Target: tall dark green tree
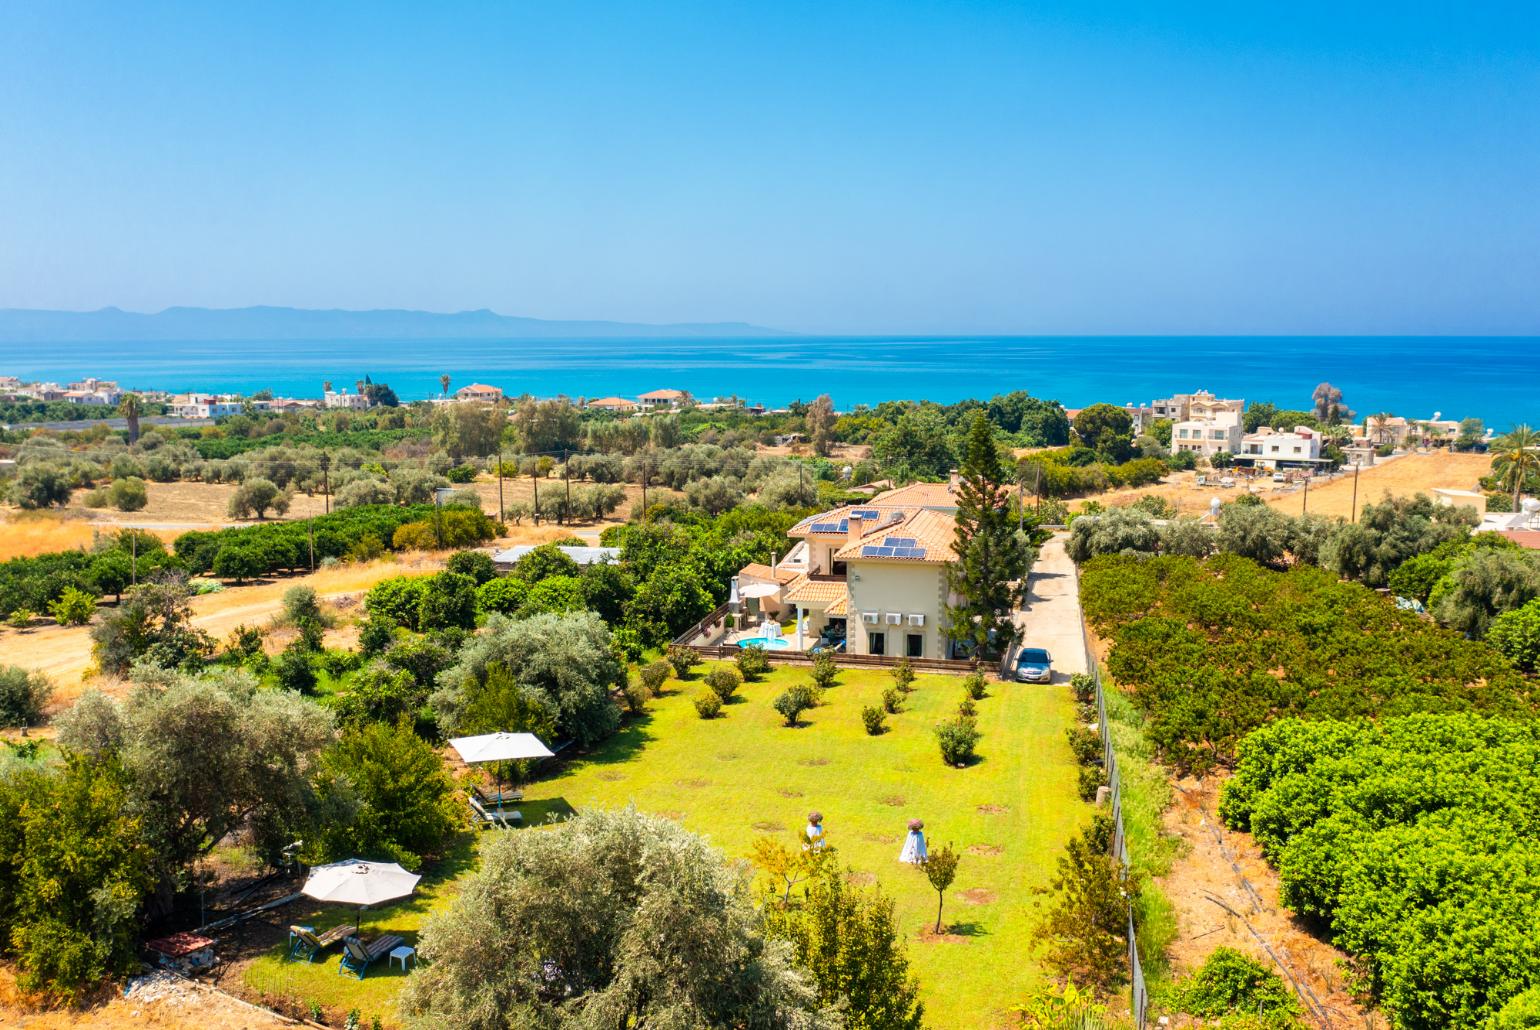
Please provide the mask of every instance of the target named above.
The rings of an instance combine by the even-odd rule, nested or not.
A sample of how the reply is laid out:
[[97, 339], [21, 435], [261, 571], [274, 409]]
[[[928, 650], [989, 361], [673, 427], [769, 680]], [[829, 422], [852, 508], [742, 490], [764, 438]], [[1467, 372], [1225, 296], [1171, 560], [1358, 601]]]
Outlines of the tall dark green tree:
[[957, 605], [948, 607], [948, 635], [953, 641], [973, 641], [979, 654], [1006, 647], [1014, 639], [1015, 627], [1010, 615], [1019, 602], [1028, 567], [1028, 553], [1013, 524], [1009, 508], [1009, 495], [991, 424], [983, 412], [975, 413], [968, 432], [957, 498], [955, 549], [958, 557], [948, 574], [950, 588], [961, 597]]

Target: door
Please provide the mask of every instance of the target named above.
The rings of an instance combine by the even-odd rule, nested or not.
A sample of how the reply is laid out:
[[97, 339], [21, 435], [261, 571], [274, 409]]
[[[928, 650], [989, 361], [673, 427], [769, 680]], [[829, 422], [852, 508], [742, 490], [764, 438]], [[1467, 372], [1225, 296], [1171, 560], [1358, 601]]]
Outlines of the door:
[[885, 655], [885, 633], [881, 632], [873, 632], [868, 634], [868, 639], [869, 653], [875, 655]]
[[906, 636], [906, 656], [912, 658], [918, 658], [923, 657], [923, 643], [924, 639], [923, 634], [911, 633]]

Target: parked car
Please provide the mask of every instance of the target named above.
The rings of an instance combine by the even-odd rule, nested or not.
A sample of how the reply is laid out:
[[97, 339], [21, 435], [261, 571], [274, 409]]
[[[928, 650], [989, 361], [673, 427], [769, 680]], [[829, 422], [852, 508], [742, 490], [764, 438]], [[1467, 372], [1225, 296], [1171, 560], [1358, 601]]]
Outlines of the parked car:
[[1017, 682], [1028, 682], [1047, 683], [1052, 681], [1051, 655], [1044, 648], [1024, 647], [1018, 653], [1015, 660], [1014, 677]]
[[1285, 473], [1281, 472], [1274, 472], [1271, 477], [1272, 481], [1276, 483], [1283, 483], [1287, 481], [1287, 477]]

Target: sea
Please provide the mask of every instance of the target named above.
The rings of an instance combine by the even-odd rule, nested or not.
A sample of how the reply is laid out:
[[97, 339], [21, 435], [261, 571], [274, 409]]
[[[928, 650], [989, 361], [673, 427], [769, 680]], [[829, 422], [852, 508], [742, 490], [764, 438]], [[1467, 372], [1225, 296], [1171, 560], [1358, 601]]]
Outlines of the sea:
[[1342, 391], [1344, 402], [1361, 416], [1386, 411], [1413, 419], [1478, 417], [1499, 433], [1520, 422], [1540, 423], [1540, 337], [960, 336], [779, 336], [765, 339], [463, 339], [82, 342], [0, 344], [0, 374], [63, 382], [90, 376], [117, 380], [126, 388], [249, 393], [266, 388], [281, 396], [315, 397], [327, 379], [340, 389], [365, 378], [387, 383], [406, 401], [438, 396], [442, 374], [451, 376], [451, 390], [477, 381], [497, 386], [510, 395], [587, 397], [628, 396], [663, 387], [687, 390], [700, 400], [732, 396], [774, 407], [828, 393], [840, 410], [897, 399], [949, 402], [1020, 390], [1076, 408], [1102, 401], [1121, 405], [1196, 390], [1308, 410], [1316, 384], [1328, 381]]

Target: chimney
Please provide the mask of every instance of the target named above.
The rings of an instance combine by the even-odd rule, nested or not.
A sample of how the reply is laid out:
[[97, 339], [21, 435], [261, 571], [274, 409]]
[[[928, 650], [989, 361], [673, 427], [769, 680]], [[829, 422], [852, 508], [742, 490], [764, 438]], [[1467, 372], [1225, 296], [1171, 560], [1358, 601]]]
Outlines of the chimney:
[[949, 495], [954, 496], [958, 493], [961, 482], [961, 476], [958, 470], [954, 469], [949, 471], [948, 486], [948, 491]]
[[853, 510], [847, 516], [848, 524], [847, 543], [855, 543], [861, 538], [866, 528], [860, 514]]

